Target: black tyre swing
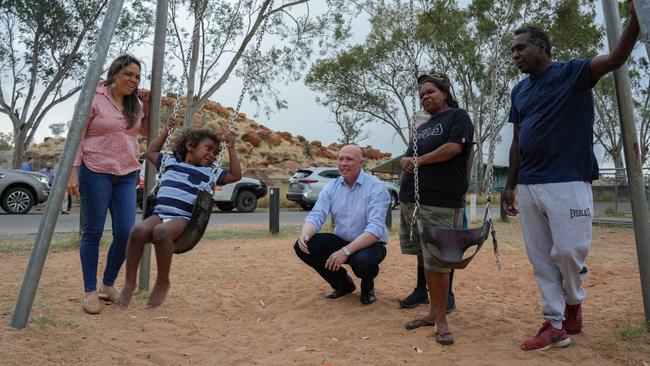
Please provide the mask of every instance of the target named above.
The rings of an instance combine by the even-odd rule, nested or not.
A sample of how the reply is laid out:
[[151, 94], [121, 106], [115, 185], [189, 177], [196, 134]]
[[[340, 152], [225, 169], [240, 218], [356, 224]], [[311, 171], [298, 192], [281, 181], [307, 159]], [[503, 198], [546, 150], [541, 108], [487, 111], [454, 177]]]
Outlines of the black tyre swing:
[[[226, 142], [222, 141], [218, 158], [214, 161], [209, 188], [199, 191], [192, 212], [189, 222], [185, 230], [174, 243], [174, 254], [181, 254], [192, 250], [199, 242], [206, 230], [214, 204], [213, 194], [211, 189], [217, 180], [216, 174], [220, 167], [224, 158], [226, 149]], [[156, 184], [146, 199], [143, 217], [145, 219], [153, 214], [157, 193], [162, 175], [164, 172], [165, 167], [162, 165], [156, 177]], [[240, 111], [242, 102], [249, 86], [252, 72], [249, 66], [244, 78], [244, 84], [242, 88], [237, 106], [231, 117], [229, 128], [232, 132], [236, 130], [237, 119]], [[274, 0], [270, 0], [267, 11], [261, 26], [252, 55], [257, 55], [260, 49], [261, 41], [266, 30], [268, 20], [272, 12]], [[198, 12], [199, 16], [195, 24], [193, 35], [188, 51], [188, 60], [198, 35], [198, 29], [207, 1], [204, 1], [202, 9]], [[181, 81], [180, 91], [177, 95], [172, 115], [175, 119], [179, 108], [180, 96], [183, 89], [186, 76], [184, 71]], [[173, 133], [173, 128], [170, 132], [164, 144], [164, 151], [171, 140]]]
[[[500, 264], [496, 234], [489, 210], [491, 199], [491, 191], [493, 183], [493, 167], [497, 130], [494, 126], [496, 122], [496, 92], [495, 88], [497, 72], [503, 71], [498, 68], [498, 60], [501, 43], [501, 35], [497, 33], [494, 43], [494, 53], [492, 61], [492, 82], [490, 118], [490, 138], [491, 142], [487, 166], [488, 175], [487, 196], [483, 223], [479, 228], [463, 229], [451, 229], [435, 227], [425, 224], [419, 218], [419, 187], [417, 155], [417, 129], [415, 115], [416, 109], [415, 98], [412, 105], [413, 109], [411, 121], [412, 140], [414, 156], [414, 188], [415, 206], [411, 221], [411, 238], [415, 228], [418, 232], [420, 240], [433, 245], [439, 249], [440, 255], [432, 255], [433, 262], [444, 268], [455, 269], [464, 269], [476, 256], [490, 234], [492, 235], [493, 249], [496, 260], [497, 269], [500, 270]], [[414, 40], [415, 18], [412, 3], [410, 8], [411, 16], [411, 40]], [[417, 61], [413, 58], [414, 73], [417, 95], [420, 95], [417, 86], [418, 67]], [[466, 251], [474, 246], [474, 250], [470, 255], [465, 256]]]

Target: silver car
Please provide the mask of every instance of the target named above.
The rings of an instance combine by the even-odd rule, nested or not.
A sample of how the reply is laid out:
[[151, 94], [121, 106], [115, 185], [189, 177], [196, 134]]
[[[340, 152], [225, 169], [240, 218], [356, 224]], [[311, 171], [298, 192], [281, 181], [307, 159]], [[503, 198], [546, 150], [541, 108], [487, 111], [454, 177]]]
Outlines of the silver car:
[[41, 203], [46, 201], [50, 191], [50, 187], [48, 181], [48, 177], [40, 173], [9, 169], [0, 168], [0, 205], [4, 211], [10, 214], [25, 214], [29, 212], [35, 204]]
[[[286, 197], [289, 200], [297, 203], [305, 210], [311, 210], [313, 207], [322, 189], [330, 180], [338, 178], [340, 175], [338, 169], [334, 167], [312, 167], [308, 168], [300, 169], [289, 179], [289, 185]], [[398, 202], [399, 186], [387, 181], [382, 181], [385, 185], [389, 192], [391, 201], [391, 209], [394, 209]]]

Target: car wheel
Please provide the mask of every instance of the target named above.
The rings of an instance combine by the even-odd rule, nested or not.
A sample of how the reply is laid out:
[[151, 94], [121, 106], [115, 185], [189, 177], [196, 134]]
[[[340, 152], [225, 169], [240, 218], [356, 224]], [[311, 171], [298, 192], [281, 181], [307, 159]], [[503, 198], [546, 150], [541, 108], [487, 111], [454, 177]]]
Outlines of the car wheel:
[[257, 203], [257, 198], [253, 192], [247, 191], [241, 191], [238, 195], [236, 201], [236, 207], [239, 212], [243, 212], [245, 213], [252, 212], [256, 209]]
[[29, 212], [33, 206], [35, 202], [34, 196], [32, 192], [28, 189], [24, 187], [16, 187], [10, 189], [6, 191], [2, 198], [2, 207], [7, 213], [12, 214], [25, 214]]
[[220, 211], [225, 212], [229, 212], [233, 210], [235, 206], [235, 205], [231, 203], [227, 203], [217, 202], [216, 205]]
[[314, 206], [314, 204], [312, 203], [301, 203], [299, 204], [303, 210], [310, 211]]
[[390, 193], [390, 205], [391, 211], [393, 208], [394, 210], [396, 206], [398, 201], [397, 197], [395, 193]]

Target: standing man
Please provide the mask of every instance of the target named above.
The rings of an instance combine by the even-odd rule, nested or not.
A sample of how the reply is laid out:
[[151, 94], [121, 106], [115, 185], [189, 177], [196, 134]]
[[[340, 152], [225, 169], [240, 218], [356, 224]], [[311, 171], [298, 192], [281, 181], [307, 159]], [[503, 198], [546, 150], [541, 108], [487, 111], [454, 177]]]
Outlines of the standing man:
[[[586, 296], [581, 283], [588, 272], [585, 262], [591, 244], [593, 203], [591, 181], [598, 178], [598, 166], [593, 150], [593, 134], [594, 110], [592, 88], [603, 75], [622, 66], [633, 50], [639, 31], [639, 26], [632, 1], [628, 1], [630, 20], [612, 52], [589, 59], [575, 59], [565, 63], [551, 61], [551, 44], [547, 35], [539, 29], [529, 26], [517, 29], [511, 47], [513, 61], [521, 72], [529, 75], [512, 89], [510, 121], [514, 126], [508, 178], [502, 207], [509, 216], [519, 213], [527, 251], [541, 296], [545, 321], [536, 336], [524, 341], [520, 348], [527, 350], [544, 350], [556, 347], [567, 347], [571, 342], [570, 334], [580, 333], [582, 328], [581, 305]], [[519, 196], [519, 211], [515, 206], [515, 187]]]
[[34, 161], [33, 157], [27, 157], [25, 162], [23, 162], [20, 169], [24, 171], [33, 171], [33, 161]]
[[[374, 279], [379, 274], [379, 265], [386, 256], [387, 231], [385, 221], [390, 202], [389, 194], [383, 183], [377, 178], [364, 172], [362, 168], [365, 162], [360, 147], [348, 145], [340, 149], [338, 161], [339, 177], [327, 183], [320, 193], [316, 204], [305, 220], [299, 237], [294, 246], [294, 250], [299, 258], [319, 273], [332, 287], [333, 291], [325, 295], [325, 299], [336, 299], [354, 291], [356, 286], [342, 265], [349, 264], [356, 276], [361, 279], [361, 303], [367, 305], [375, 302]], [[334, 233], [318, 233], [330, 213], [335, 227]]]
[[54, 171], [52, 162], [51, 161], [47, 161], [44, 168], [40, 169], [39, 173], [46, 175], [48, 178], [48, 182], [51, 186], [53, 182], [54, 175]]
[[[62, 202], [61, 211], [62, 214], [69, 214], [71, 210], [72, 200], [72, 196], [68, 194], [67, 188], [64, 192], [64, 198]], [[53, 175], [56, 176], [58, 169], [59, 163], [55, 164], [53, 170]]]

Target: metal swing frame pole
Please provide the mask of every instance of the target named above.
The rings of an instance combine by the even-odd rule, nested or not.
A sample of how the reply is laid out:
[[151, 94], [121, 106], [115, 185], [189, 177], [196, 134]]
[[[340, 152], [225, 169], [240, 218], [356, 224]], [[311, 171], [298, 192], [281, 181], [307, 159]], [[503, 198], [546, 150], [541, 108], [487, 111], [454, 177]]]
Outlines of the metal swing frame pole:
[[76, 104], [55, 180], [47, 204], [45, 213], [42, 218], [18, 298], [10, 327], [13, 330], [22, 329], [26, 327], [50, 245], [60, 210], [64, 194], [81, 137], [81, 133], [87, 120], [93, 97], [102, 72], [110, 44], [123, 4], [123, 0], [111, 0], [108, 6], [86, 75]]
[[[147, 143], [147, 147], [159, 135], [160, 123], [160, 111], [165, 48], [166, 31], [168, 12], [168, 0], [158, 0], [157, 2], [152, 61], [152, 70], [150, 94], [148, 114], [149, 118], [149, 129]], [[139, 290], [149, 290], [151, 263], [151, 243], [147, 243], [144, 248], [139, 266], [138, 283]], [[156, 173], [151, 164], [146, 159], [142, 164], [146, 164], [145, 173], [145, 185], [143, 191], [143, 207], [147, 207], [147, 192], [150, 192], [155, 184], [155, 177]]]
[[[637, 133], [635, 129], [633, 101], [632, 97], [627, 62], [622, 67], [614, 71], [614, 77], [621, 130], [621, 134], [624, 145], [624, 152], [628, 181], [630, 189], [634, 228], [643, 300], [647, 330], [650, 331], [650, 218], [648, 210], [641, 166], [641, 159]], [[603, 10], [607, 32], [609, 48], [612, 50], [621, 34], [621, 22], [617, 0], [602, 0]], [[649, 2], [636, 0], [635, 3], [644, 6]], [[650, 20], [639, 18], [640, 24]]]

